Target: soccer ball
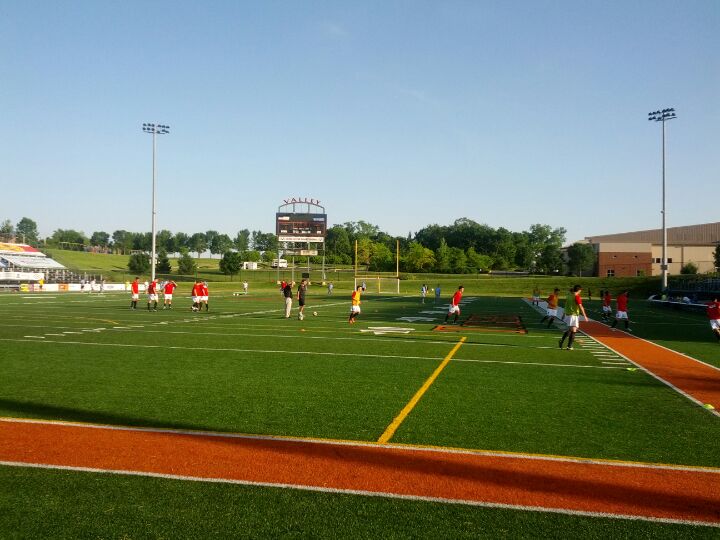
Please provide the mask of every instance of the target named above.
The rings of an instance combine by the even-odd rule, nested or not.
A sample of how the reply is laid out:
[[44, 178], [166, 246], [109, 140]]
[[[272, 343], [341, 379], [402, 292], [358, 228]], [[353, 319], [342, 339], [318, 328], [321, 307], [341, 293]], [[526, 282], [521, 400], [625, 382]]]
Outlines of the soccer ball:
[[312, 316], [317, 316], [318, 315], [316, 311], [315, 310], [312, 314], [314, 315]]

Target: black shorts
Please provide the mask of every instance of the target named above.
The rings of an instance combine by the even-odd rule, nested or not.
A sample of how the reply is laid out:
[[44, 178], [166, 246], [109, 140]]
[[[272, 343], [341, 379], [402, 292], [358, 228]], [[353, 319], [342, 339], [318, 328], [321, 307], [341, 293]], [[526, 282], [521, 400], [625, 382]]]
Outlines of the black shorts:
[[302, 299], [302, 298], [298, 300], [298, 303], [300, 307], [305, 306], [305, 299]]

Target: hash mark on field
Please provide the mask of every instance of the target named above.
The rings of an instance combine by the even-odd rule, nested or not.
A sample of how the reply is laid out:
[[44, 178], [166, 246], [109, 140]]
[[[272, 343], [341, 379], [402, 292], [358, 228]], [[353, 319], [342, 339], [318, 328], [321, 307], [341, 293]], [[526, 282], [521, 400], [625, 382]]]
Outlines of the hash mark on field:
[[26, 338], [45, 339], [45, 337], [43, 336], [32, 336], [28, 335], [29, 336], [23, 336]]

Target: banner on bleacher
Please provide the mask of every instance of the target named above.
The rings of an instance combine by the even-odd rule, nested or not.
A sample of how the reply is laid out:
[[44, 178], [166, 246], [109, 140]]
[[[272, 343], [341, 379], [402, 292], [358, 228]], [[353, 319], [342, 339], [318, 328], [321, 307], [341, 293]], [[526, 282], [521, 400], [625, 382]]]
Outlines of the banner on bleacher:
[[5, 243], [0, 242], [0, 252], [5, 251], [5, 252], [20, 253], [39, 253], [39, 251], [31, 246], [25, 244]]
[[27, 272], [20, 272], [2, 271], [0, 274], [0, 281], [38, 281], [44, 278], [44, 275], [41, 273]]

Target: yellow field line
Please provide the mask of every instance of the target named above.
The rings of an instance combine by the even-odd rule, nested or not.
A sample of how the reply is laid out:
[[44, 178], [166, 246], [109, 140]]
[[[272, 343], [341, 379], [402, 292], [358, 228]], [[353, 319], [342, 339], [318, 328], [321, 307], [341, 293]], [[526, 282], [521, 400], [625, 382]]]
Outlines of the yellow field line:
[[463, 336], [432, 374], [388, 427], [378, 440], [377, 443], [387, 443], [393, 436], [398, 428], [433, 383], [467, 338]]

